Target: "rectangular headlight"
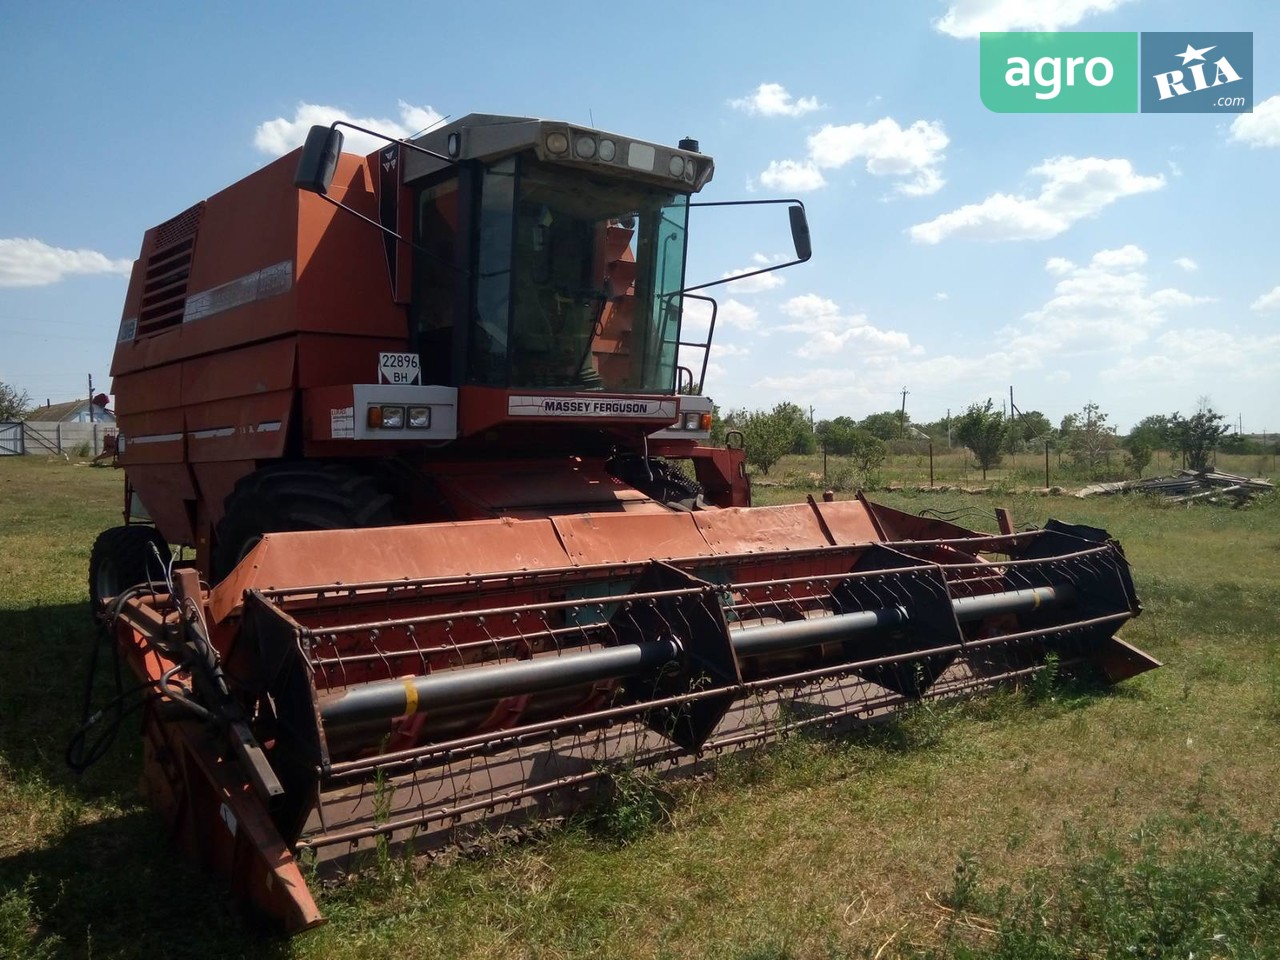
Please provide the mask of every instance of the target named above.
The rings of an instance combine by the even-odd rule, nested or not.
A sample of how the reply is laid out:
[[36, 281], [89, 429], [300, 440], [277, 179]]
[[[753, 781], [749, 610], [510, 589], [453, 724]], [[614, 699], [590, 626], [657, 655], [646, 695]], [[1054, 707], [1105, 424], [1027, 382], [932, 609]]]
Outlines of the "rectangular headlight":
[[701, 416], [699, 412], [688, 412], [683, 415], [683, 420], [682, 427], [686, 430], [700, 430]]
[[384, 405], [380, 406], [381, 414], [381, 427], [385, 429], [399, 429], [404, 427], [405, 421], [405, 407], [401, 405]]
[[653, 171], [657, 152], [653, 146], [641, 143], [631, 142], [629, 144], [627, 160], [628, 166], [632, 168], [649, 172]]
[[427, 406], [414, 406], [408, 408], [408, 428], [429, 428], [431, 425], [431, 408]]

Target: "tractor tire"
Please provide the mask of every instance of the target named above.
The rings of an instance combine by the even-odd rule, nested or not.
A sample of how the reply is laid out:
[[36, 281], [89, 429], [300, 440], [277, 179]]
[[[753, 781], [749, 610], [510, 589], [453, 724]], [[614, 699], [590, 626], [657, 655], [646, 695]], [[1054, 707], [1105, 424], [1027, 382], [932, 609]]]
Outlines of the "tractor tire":
[[169, 546], [154, 527], [145, 525], [128, 525], [107, 529], [98, 536], [91, 551], [88, 581], [90, 609], [94, 616], [101, 615], [105, 600], [118, 595], [128, 588], [146, 581], [162, 581], [171, 556]]
[[225, 501], [224, 515], [216, 525], [211, 567], [214, 583], [222, 581], [267, 533], [376, 527], [401, 522], [392, 509], [394, 498], [371, 476], [343, 463], [302, 461], [269, 465], [242, 478]]
[[644, 458], [637, 456], [620, 456], [609, 461], [607, 467], [614, 477], [630, 485], [652, 499], [678, 510], [689, 511], [706, 508], [701, 498], [704, 491], [702, 486], [694, 480], [684, 475], [673, 464], [658, 458]]

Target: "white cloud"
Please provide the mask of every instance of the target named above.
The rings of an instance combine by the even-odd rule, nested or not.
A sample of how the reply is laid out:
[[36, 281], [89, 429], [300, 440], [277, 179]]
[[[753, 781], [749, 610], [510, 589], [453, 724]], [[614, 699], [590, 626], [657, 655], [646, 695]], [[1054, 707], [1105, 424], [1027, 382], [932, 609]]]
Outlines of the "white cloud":
[[[725, 285], [737, 294], [745, 294], [756, 293], [775, 289], [784, 285], [786, 281], [780, 272], [775, 271], [732, 281]], [[772, 258], [757, 252], [752, 258], [753, 262], [751, 266], [732, 270], [722, 274], [722, 280], [749, 273], [782, 262], [782, 258]]]
[[[756, 309], [735, 299], [731, 298], [719, 304], [716, 314], [717, 328], [728, 327], [743, 331], [754, 331], [759, 329], [759, 315]], [[710, 325], [711, 313], [711, 306], [708, 301], [688, 298], [684, 300], [682, 334], [682, 338], [688, 340], [705, 337]]]
[[[1012, 382], [1025, 382], [1029, 376], [1055, 388], [1048, 396], [1057, 396], [1066, 383], [1083, 383], [1078, 370], [1096, 371], [1102, 363], [1137, 364], [1160, 343], [1164, 363], [1176, 363], [1187, 354], [1186, 339], [1170, 327], [1175, 316], [1196, 318], [1196, 307], [1209, 301], [1174, 288], [1152, 289], [1142, 270], [1148, 255], [1135, 245], [1099, 251], [1083, 265], [1057, 256], [1046, 263], [1046, 273], [1053, 278], [1053, 291], [1042, 306], [1024, 315], [1013, 326], [997, 332], [990, 344], [963, 355], [949, 354], [930, 356], [918, 345], [905, 350], [886, 349], [871, 363], [859, 365], [856, 378], [834, 353], [844, 348], [861, 353], [872, 352], [854, 335], [840, 337], [851, 325], [856, 330], [866, 317], [845, 317], [836, 302], [812, 294], [793, 298], [781, 307], [789, 322], [780, 329], [808, 334], [810, 341], [804, 355], [813, 362], [802, 370], [779, 372], [756, 381], [753, 388], [785, 399], [798, 396], [835, 409], [868, 411], [885, 408], [904, 383], [953, 405], [999, 395]], [[1234, 357], [1246, 346], [1265, 347], [1264, 341], [1241, 338], [1239, 343], [1227, 339]], [[1257, 360], [1249, 370], [1280, 364], [1280, 349], [1272, 348], [1269, 358]], [[1196, 341], [1211, 351], [1215, 334], [1204, 333]]]
[[943, 161], [949, 140], [940, 122], [918, 120], [904, 129], [892, 118], [887, 117], [870, 124], [827, 125], [808, 138], [809, 160], [819, 168], [836, 169], [856, 160], [864, 160], [867, 172], [874, 175], [906, 178], [895, 186], [899, 192], [914, 196], [933, 194], [945, 184], [937, 169]]
[[[835, 301], [815, 294], [803, 294], [791, 298], [782, 305], [782, 312], [793, 320], [792, 324], [777, 328], [783, 330], [806, 331], [817, 329], [833, 329], [843, 324], [840, 308]], [[865, 315], [858, 314], [856, 319], [865, 323]]]
[[1128, 0], [1022, 0], [953, 0], [943, 16], [934, 21], [934, 27], [941, 32], [957, 38], [977, 38], [982, 31], [1011, 31], [1015, 30], [1054, 31], [1075, 25], [1088, 16], [1113, 11]]
[[1183, 391], [1188, 394], [1204, 394], [1203, 385], [1225, 381], [1233, 383], [1256, 382], [1273, 385], [1280, 376], [1280, 334], [1242, 335], [1225, 330], [1193, 327], [1169, 330], [1163, 333], [1141, 351], [1123, 357], [1110, 367], [1100, 372], [1101, 380], [1132, 385], [1148, 383], [1165, 390], [1172, 384], [1187, 384], [1193, 388]]
[[803, 192], [819, 189], [827, 184], [818, 166], [809, 161], [782, 160], [770, 162], [769, 166], [760, 175], [760, 183], [770, 189], [790, 193]]
[[932, 296], [935, 301], [942, 302], [949, 300], [949, 294], [943, 291], [939, 291]]
[[718, 323], [727, 325], [742, 330], [751, 331], [759, 328], [759, 315], [757, 310], [735, 299], [731, 298], [719, 306], [716, 317]]
[[1062, 258], [1051, 258], [1046, 265], [1047, 272], [1058, 278], [1051, 298], [1041, 307], [1025, 315], [1022, 326], [1004, 332], [1007, 353], [1019, 363], [1037, 367], [1050, 358], [1128, 350], [1147, 340], [1167, 319], [1170, 311], [1210, 302], [1210, 298], [1197, 297], [1171, 287], [1149, 291], [1147, 277], [1139, 270], [1149, 260], [1142, 249], [1133, 245], [1098, 251], [1087, 264], [1079, 265]]
[[842, 168], [856, 161], [864, 162], [866, 171], [872, 175], [899, 178], [894, 190], [908, 196], [925, 196], [936, 192], [946, 183], [939, 172], [949, 140], [940, 122], [919, 120], [904, 128], [893, 118], [886, 117], [869, 124], [826, 125], [807, 139], [808, 156], [803, 160], [772, 161], [760, 177], [761, 184], [771, 188], [796, 191], [818, 189], [826, 184], [822, 171]]
[[51, 285], [73, 275], [111, 274], [126, 276], [130, 273], [133, 261], [129, 259], [112, 260], [99, 252], [85, 249], [73, 250], [53, 247], [33, 238], [0, 239], [0, 287], [33, 287]]
[[1173, 261], [1176, 266], [1189, 273], [1197, 271], [1199, 267], [1197, 262], [1191, 258], [1187, 257], [1178, 257]]
[[[1056, 257], [1046, 263], [1047, 290], [1041, 305], [980, 343], [964, 340], [959, 352], [932, 356], [921, 347], [873, 354], [873, 361], [856, 363], [857, 376], [850, 376], [850, 359], [870, 351], [851, 335], [841, 335], [866, 317], [846, 317], [837, 303], [813, 294], [792, 298], [781, 309], [787, 332], [805, 332], [804, 361], [788, 367], [779, 352], [769, 353], [768, 371], [751, 382], [745, 406], [767, 407], [769, 403], [800, 397], [818, 407], [822, 416], [896, 409], [902, 384], [911, 390], [909, 411], [919, 404], [923, 420], [1007, 392], [1010, 382], [1029, 385], [1023, 401], [1058, 417], [1093, 397], [1119, 422], [1134, 422], [1148, 413], [1180, 407], [1180, 397], [1193, 397], [1240, 382], [1245, 396], [1273, 389], [1280, 377], [1280, 335], [1264, 322], [1253, 329], [1227, 317], [1207, 330], [1225, 308], [1199, 309], [1211, 299], [1172, 287], [1155, 287], [1146, 274], [1149, 257], [1139, 246], [1128, 245], [1101, 250], [1082, 262]], [[1276, 307], [1280, 307], [1280, 288], [1275, 289]]]
[[1233, 122], [1230, 129], [1231, 139], [1249, 144], [1254, 147], [1280, 147], [1280, 95], [1275, 95], [1255, 105], [1252, 113], [1240, 113]]
[[834, 301], [814, 294], [804, 294], [788, 300], [780, 307], [790, 322], [774, 327], [775, 331], [804, 334], [806, 340], [794, 351], [797, 356], [807, 359], [826, 358], [855, 343], [860, 356], [914, 352], [909, 336], [901, 332], [881, 329], [870, 324], [865, 314], [845, 314]]
[[1106, 269], [1121, 268], [1135, 268], [1144, 265], [1148, 259], [1146, 253], [1140, 248], [1133, 244], [1129, 244], [1117, 249], [1102, 250], [1095, 254], [1091, 261], [1093, 265]]
[[1251, 305], [1251, 309], [1258, 312], [1274, 310], [1280, 307], [1280, 285], [1276, 287], [1256, 299]]
[[796, 117], [820, 109], [822, 105], [813, 97], [802, 98], [794, 100], [789, 92], [781, 84], [771, 83], [761, 83], [750, 96], [729, 101], [730, 106], [750, 114], [764, 116], [787, 116]]
[[[285, 154], [302, 144], [312, 125], [327, 125], [340, 120], [378, 131], [392, 138], [407, 138], [440, 122], [444, 118], [430, 106], [421, 107], [398, 101], [399, 120], [384, 118], [357, 118], [337, 107], [302, 103], [298, 105], [293, 119], [278, 118], [261, 123], [255, 131], [254, 144], [258, 150], [273, 157]], [[340, 128], [345, 138], [344, 152], [367, 154], [386, 145], [386, 141], [346, 128]]]
[[1075, 222], [1093, 216], [1120, 198], [1162, 188], [1166, 182], [1162, 175], [1144, 176], [1137, 173], [1128, 159], [1058, 157], [1049, 159], [1028, 171], [1045, 179], [1037, 197], [994, 194], [980, 202], [966, 205], [910, 228], [910, 235], [916, 242], [935, 244], [950, 236], [988, 241], [1047, 239], [1063, 233]]

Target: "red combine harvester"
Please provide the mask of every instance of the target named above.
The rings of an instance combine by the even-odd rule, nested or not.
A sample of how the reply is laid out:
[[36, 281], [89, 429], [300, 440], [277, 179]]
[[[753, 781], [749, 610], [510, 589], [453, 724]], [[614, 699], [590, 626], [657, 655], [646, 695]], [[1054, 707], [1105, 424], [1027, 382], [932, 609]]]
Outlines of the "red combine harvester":
[[[103, 532], [92, 551], [89, 592], [145, 690], [145, 788], [184, 846], [292, 932], [321, 922], [296, 861], [339, 862], [381, 844], [448, 842], [470, 826], [566, 810], [592, 796], [621, 764], [665, 772], [796, 729], [854, 723], [922, 698], [962, 694], [1027, 677], [1052, 660], [1121, 680], [1158, 664], [1112, 635], [1139, 608], [1122, 551], [1102, 530], [1067, 525], [985, 534], [858, 500], [751, 508], [742, 450], [710, 444], [711, 402], [700, 394], [716, 308], [684, 280], [688, 215], [714, 167], [692, 140], [673, 148], [564, 123], [476, 114], [364, 157], [342, 153], [339, 128], [314, 127], [304, 147], [146, 233], [132, 277], [112, 369], [126, 485], [125, 525]], [[710, 331], [682, 340], [681, 315], [690, 298], [710, 303]], [[810, 257], [804, 208], [794, 200], [788, 204], [797, 258]], [[194, 565], [172, 563], [169, 543], [194, 548]], [[680, 365], [681, 348], [702, 358], [700, 375]]]

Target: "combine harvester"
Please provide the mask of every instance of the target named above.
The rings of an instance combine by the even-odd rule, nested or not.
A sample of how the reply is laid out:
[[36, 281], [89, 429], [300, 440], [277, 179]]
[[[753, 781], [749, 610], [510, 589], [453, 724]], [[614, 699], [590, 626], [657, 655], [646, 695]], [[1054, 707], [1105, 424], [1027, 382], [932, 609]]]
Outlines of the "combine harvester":
[[[291, 932], [321, 922], [298, 863], [333, 864], [383, 844], [451, 842], [465, 829], [566, 811], [592, 797], [620, 766], [664, 773], [797, 729], [857, 722], [921, 698], [966, 694], [1032, 675], [1051, 657], [1119, 681], [1158, 664], [1112, 635], [1139, 608], [1121, 549], [1100, 530], [1052, 523], [1044, 529], [983, 534], [858, 500], [752, 508], [742, 449], [710, 445], [711, 402], [699, 394], [715, 317], [715, 302], [684, 285], [688, 213], [714, 168], [693, 140], [672, 148], [564, 123], [476, 114], [364, 157], [342, 153], [338, 128], [314, 128], [304, 147], [146, 233], [133, 273], [112, 368], [126, 481], [125, 525], [103, 532], [92, 551], [89, 591], [144, 688], [145, 789], [182, 844]], [[702, 299], [712, 320], [705, 336], [682, 340], [682, 307]], [[798, 263], [810, 254], [804, 209], [796, 200], [787, 204]], [[168, 543], [194, 548], [194, 564], [172, 564]], [[702, 355], [700, 376], [680, 364], [680, 350]]]

